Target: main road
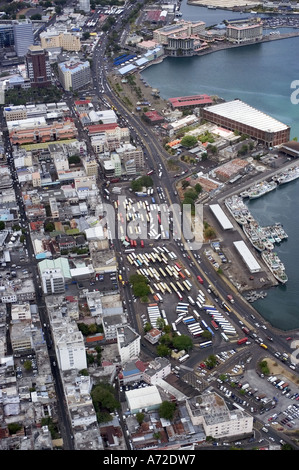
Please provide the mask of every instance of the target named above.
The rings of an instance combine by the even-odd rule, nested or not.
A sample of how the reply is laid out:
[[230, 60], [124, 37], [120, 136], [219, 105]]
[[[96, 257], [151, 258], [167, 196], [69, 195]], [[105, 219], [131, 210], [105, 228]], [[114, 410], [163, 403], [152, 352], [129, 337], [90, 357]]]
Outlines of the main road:
[[[138, 117], [128, 110], [111, 88], [107, 75], [111, 72], [109, 63], [105, 58], [105, 52], [108, 38], [105, 34], [95, 48], [93, 58], [93, 70], [94, 90], [99, 99], [105, 104], [115, 108], [123, 123], [127, 125], [131, 130], [131, 134], [137, 142], [142, 145], [149, 170], [154, 170], [152, 177], [155, 185], [162, 187], [165, 195], [165, 201], [170, 206], [180, 202], [174, 191], [174, 182], [168, 176], [168, 172], [166, 168], [166, 163], [169, 155], [160, 144], [155, 134]], [[199, 273], [204, 280], [206, 286], [209, 284], [215, 286], [218, 294], [218, 302], [226, 301], [227, 294], [231, 286], [228, 280], [222, 278], [214, 269], [206, 258], [202, 256], [199, 262], [199, 257], [194, 257], [194, 251], [189, 249], [187, 243], [182, 234], [182, 240], [184, 244], [186, 256], [191, 260], [190, 269], [195, 279]], [[248, 303], [241, 295], [235, 295], [235, 302], [232, 307], [231, 319], [238, 324], [241, 319], [252, 331], [256, 330], [256, 322], [251, 315], [257, 316], [257, 312]], [[283, 352], [287, 349], [291, 352], [286, 343], [283, 337], [283, 335], [274, 330], [270, 332], [273, 339], [268, 351], [272, 354], [277, 350]], [[114, 31], [119, 32], [121, 25], [129, 11], [125, 9], [121, 16], [119, 16], [113, 27]], [[265, 333], [265, 330], [260, 330], [261, 325], [265, 322], [259, 317], [259, 336], [261, 336], [261, 332]], [[117, 248], [121, 253], [121, 247], [117, 242]], [[125, 293], [126, 298], [128, 301], [128, 292]], [[174, 238], [172, 241], [177, 248]]]

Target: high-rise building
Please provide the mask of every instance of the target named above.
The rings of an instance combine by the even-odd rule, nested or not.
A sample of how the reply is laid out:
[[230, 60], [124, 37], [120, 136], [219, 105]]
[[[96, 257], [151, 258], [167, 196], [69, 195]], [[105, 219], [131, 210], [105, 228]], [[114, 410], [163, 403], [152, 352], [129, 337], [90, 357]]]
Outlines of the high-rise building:
[[53, 294], [60, 294], [64, 292], [65, 292], [65, 282], [64, 277], [60, 269], [56, 268], [57, 269], [48, 269], [42, 272], [42, 286], [44, 294], [48, 295]]
[[90, 83], [91, 76], [90, 73], [90, 63], [87, 61], [83, 62], [77, 59], [71, 59], [70, 61], [61, 63], [58, 66], [59, 78], [63, 88], [67, 91], [73, 90], [77, 90], [86, 85]]
[[49, 53], [39, 46], [32, 45], [29, 46], [26, 58], [27, 75], [30, 80], [32, 87], [36, 87], [41, 88], [51, 85], [51, 68], [49, 60]]
[[79, 0], [79, 10], [81, 10], [85, 12], [86, 13], [90, 12], [90, 0]]
[[13, 25], [11, 24], [1, 24], [0, 27], [0, 48], [9, 47], [14, 45], [14, 38]]
[[29, 19], [24, 19], [20, 20], [13, 20], [13, 28], [15, 48], [16, 53], [18, 57], [23, 57], [27, 54], [28, 48], [30, 45], [34, 44], [34, 39], [32, 23]]
[[47, 50], [55, 48], [61, 48], [67, 51], [73, 51], [78, 52], [81, 48], [81, 43], [79, 33], [73, 33], [66, 31], [62, 32], [58, 31], [54, 28], [51, 28], [46, 31], [40, 34], [41, 46], [42, 47]]

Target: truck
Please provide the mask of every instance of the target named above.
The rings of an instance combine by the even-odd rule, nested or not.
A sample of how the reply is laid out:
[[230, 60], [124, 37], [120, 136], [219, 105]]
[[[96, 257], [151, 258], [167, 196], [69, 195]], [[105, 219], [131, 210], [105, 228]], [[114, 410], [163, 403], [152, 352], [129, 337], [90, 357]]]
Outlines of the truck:
[[250, 331], [246, 326], [244, 326], [241, 328], [244, 333], [248, 335]]
[[218, 297], [218, 294], [215, 288], [215, 287], [210, 284], [209, 283], [208, 289], [208, 293], [210, 289], [210, 292], [216, 297]]
[[243, 390], [247, 390], [249, 387], [250, 386], [249, 383], [245, 383], [247, 384], [242, 385], [241, 389]]
[[232, 295], [230, 293], [229, 295], [228, 293], [227, 298], [231, 303], [234, 303], [234, 300]]
[[248, 340], [248, 339], [249, 338], [245, 337], [240, 339], [237, 341], [238, 346], [239, 345], [246, 343]]

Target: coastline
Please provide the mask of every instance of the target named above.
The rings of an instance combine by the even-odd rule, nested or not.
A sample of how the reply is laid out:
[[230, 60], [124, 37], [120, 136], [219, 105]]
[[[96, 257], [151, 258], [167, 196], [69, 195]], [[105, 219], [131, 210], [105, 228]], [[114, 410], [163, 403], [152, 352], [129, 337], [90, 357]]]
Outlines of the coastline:
[[142, 69], [139, 69], [132, 73], [136, 73], [142, 74], [142, 71], [146, 69], [152, 65], [156, 65], [163, 62], [164, 58], [176, 58], [201, 56], [213, 53], [221, 50], [234, 48], [248, 46], [267, 42], [271, 42], [279, 40], [290, 39], [294, 37], [299, 37], [299, 29], [298, 32], [286, 33], [273, 36], [267, 35], [264, 36], [263, 39], [254, 41], [249, 41], [245, 43], [239, 44], [230, 43], [225, 41], [221, 42], [211, 44], [211, 46], [204, 49], [195, 53], [191, 56], [172, 56], [164, 54], [155, 60], [152, 61], [142, 67]]

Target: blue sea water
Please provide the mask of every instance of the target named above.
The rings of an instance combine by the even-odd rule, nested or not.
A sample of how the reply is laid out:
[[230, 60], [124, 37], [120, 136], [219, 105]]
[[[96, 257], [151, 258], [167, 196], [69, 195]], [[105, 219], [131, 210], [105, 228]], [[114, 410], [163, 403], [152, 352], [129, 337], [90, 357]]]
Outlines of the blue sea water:
[[[166, 58], [162, 63], [151, 66], [143, 71], [142, 75], [149, 85], [160, 90], [160, 94], [165, 100], [171, 97], [205, 93], [219, 96], [228, 101], [237, 98], [283, 122], [291, 127], [291, 138], [299, 137], [299, 105], [291, 103], [292, 82], [299, 79], [299, 63], [298, 59], [299, 37], [214, 52], [205, 56], [186, 58]], [[297, 209], [297, 201], [299, 186], [299, 180], [283, 186], [263, 197], [249, 203], [249, 209], [262, 226], [277, 222], [281, 222], [289, 236], [288, 240], [277, 247], [276, 252], [284, 263], [289, 279], [286, 286], [279, 286], [269, 290], [267, 297], [254, 303], [255, 308], [274, 326], [283, 330], [299, 328], [299, 252], [298, 245], [299, 217]], [[187, 5], [184, 0], [181, 6], [182, 18], [189, 20], [203, 20], [207, 26], [220, 23], [225, 19], [248, 16], [243, 14], [221, 10], [210, 10], [206, 8]]]

